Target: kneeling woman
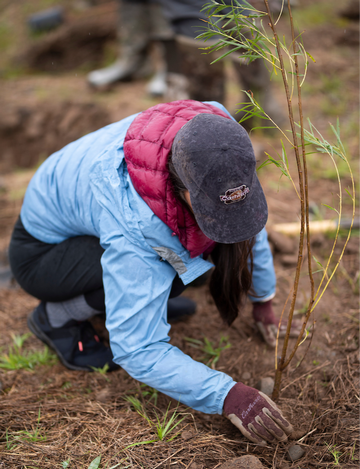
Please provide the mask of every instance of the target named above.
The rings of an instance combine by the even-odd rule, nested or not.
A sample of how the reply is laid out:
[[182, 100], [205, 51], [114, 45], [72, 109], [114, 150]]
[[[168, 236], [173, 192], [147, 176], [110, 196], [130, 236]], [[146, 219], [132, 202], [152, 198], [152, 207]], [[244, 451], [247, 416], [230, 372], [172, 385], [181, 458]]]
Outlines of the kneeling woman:
[[[210, 282], [210, 290], [223, 319], [230, 325], [237, 316], [239, 307], [248, 294], [254, 303], [254, 319], [260, 324], [266, 340], [275, 322], [271, 306], [275, 290], [275, 278], [271, 254], [264, 229], [267, 219], [267, 204], [256, 174], [254, 153], [247, 133], [219, 103], [203, 103], [190, 100], [161, 104], [92, 133], [70, 144], [47, 159], [38, 170], [29, 185], [19, 219], [15, 227], [10, 246], [10, 262], [15, 277], [24, 290], [42, 301], [28, 318], [29, 327], [36, 336], [55, 350], [63, 364], [73, 370], [87, 370], [109, 364], [110, 369], [121, 366], [134, 378], [199, 411], [224, 414], [251, 440], [259, 444], [286, 439], [292, 428], [271, 400], [259, 391], [236, 382], [229, 376], [195, 361], [169, 343], [168, 315], [188, 313], [191, 306], [173, 300], [190, 283], [214, 266], [205, 259], [210, 253], [215, 266]], [[87, 318], [106, 310], [106, 326], [109, 331], [111, 350], [98, 339]]]

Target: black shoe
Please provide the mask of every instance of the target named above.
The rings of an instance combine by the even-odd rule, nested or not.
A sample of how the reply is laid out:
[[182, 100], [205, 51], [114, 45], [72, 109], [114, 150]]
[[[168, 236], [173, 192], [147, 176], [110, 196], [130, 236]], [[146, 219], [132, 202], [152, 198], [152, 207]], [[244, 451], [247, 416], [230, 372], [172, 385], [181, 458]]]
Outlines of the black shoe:
[[28, 317], [28, 327], [35, 336], [54, 350], [63, 365], [72, 370], [79, 370], [92, 371], [92, 367], [97, 368], [103, 368], [107, 363], [109, 367], [107, 371], [112, 371], [119, 367], [113, 361], [113, 355], [110, 348], [105, 346], [100, 340], [90, 322], [88, 321], [79, 322], [72, 320], [68, 322], [63, 326], [58, 328], [54, 328], [50, 325], [45, 308], [45, 302], [41, 302], [38, 306]]
[[167, 317], [169, 323], [173, 323], [184, 320], [191, 316], [195, 314], [196, 308], [196, 303], [188, 298], [184, 297], [177, 297], [168, 300], [167, 311]]

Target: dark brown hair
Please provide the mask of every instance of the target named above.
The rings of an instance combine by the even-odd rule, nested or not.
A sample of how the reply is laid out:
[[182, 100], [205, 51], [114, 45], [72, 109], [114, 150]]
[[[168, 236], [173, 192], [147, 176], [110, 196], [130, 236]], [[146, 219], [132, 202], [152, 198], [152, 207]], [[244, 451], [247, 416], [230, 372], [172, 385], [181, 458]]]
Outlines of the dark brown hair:
[[[253, 257], [252, 250], [255, 242], [255, 238], [232, 244], [226, 244], [218, 243], [211, 254], [215, 268], [211, 276], [209, 286], [210, 292], [223, 320], [230, 326], [238, 315], [239, 309], [244, 303], [249, 293], [255, 296], [252, 287]], [[171, 159], [170, 154], [168, 166], [170, 178], [175, 192], [175, 196], [183, 203], [192, 214], [192, 210], [185, 200], [184, 193], [187, 189], [177, 174]]]

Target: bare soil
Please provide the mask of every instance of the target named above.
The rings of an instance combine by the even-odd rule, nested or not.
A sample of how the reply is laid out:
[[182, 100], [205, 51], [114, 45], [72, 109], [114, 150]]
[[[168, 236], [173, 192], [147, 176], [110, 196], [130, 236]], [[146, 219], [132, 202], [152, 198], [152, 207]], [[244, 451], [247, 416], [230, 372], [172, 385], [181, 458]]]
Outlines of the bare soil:
[[[301, 346], [284, 375], [279, 405], [296, 429], [288, 442], [260, 448], [249, 442], [222, 416], [206, 415], [181, 406], [160, 394], [156, 407], [143, 394], [144, 389], [122, 369], [107, 375], [69, 371], [58, 362], [28, 370], [0, 371], [0, 468], [87, 468], [94, 458], [101, 455], [101, 468], [110, 467], [123, 461], [120, 467], [211, 469], [232, 458], [248, 454], [256, 455], [265, 468], [359, 468], [359, 301], [359, 233], [355, 230], [334, 278], [315, 312], [313, 335]], [[88, 132], [161, 101], [147, 97], [145, 90], [146, 80], [119, 84], [106, 93], [94, 93], [85, 83], [86, 69], [74, 67], [63, 43], [63, 61], [55, 71], [46, 68], [47, 60], [27, 62], [27, 66], [42, 68], [42, 73], [32, 71], [16, 78], [0, 80], [0, 221], [0, 268], [6, 269], [6, 252], [13, 225], [19, 213], [24, 192], [36, 165], [52, 152]], [[304, 112], [326, 136], [326, 124], [340, 114], [344, 140], [356, 175], [358, 151], [358, 44], [344, 40], [346, 24], [344, 19], [336, 19], [336, 4], [330, 1], [334, 12], [327, 22], [310, 26], [304, 34], [305, 45], [317, 61], [309, 70], [308, 85], [304, 89]], [[171, 343], [198, 360], [204, 356], [202, 352], [190, 346], [186, 338], [200, 339], [206, 337], [217, 347], [221, 336], [227, 336], [232, 346], [222, 352], [216, 368], [251, 386], [255, 386], [261, 377], [274, 377], [275, 352], [264, 345], [252, 321], [250, 304], [246, 305], [231, 328], [223, 326], [206, 286], [186, 289], [185, 295], [195, 300], [198, 306], [196, 315], [186, 322], [174, 324], [170, 331]], [[0, 336], [0, 354], [7, 353], [13, 342], [12, 334], [21, 335], [27, 332], [26, 318], [38, 302], [13, 283], [5, 281], [0, 288], [0, 316], [3, 332]], [[276, 223], [298, 221], [299, 202], [293, 189], [273, 167], [259, 173], [269, 203], [269, 230]], [[128, 447], [133, 443], [154, 439], [154, 430], [123, 398], [133, 394], [143, 401], [151, 418], [166, 412], [170, 400], [172, 409], [185, 414], [185, 420], [175, 429], [181, 433], [173, 440]], [[332, 218], [331, 211], [321, 207], [321, 203], [332, 205], [336, 202], [338, 190], [329, 165], [313, 158], [310, 168], [310, 200], [320, 208], [322, 217]], [[278, 315], [281, 311], [292, 286], [294, 274], [294, 262], [273, 246], [278, 286], [274, 303]], [[114, 2], [100, 2], [101, 15], [90, 15], [91, 9], [73, 14], [73, 26], [66, 25], [43, 40], [56, 45], [56, 35], [66, 42], [66, 30], [75, 31], [84, 14], [84, 22], [95, 21], [99, 32], [106, 21], [114, 21]], [[281, 148], [277, 137], [258, 133], [252, 135], [259, 160], [263, 159], [265, 150], [273, 153]], [[312, 241], [313, 254], [322, 264], [333, 244], [332, 234], [314, 234]], [[101, 65], [101, 51], [83, 43], [84, 55], [79, 61], [83, 64]], [[296, 310], [301, 314], [309, 296], [308, 280], [305, 273], [301, 279]], [[239, 89], [229, 70], [227, 106], [232, 109], [239, 100]], [[306, 451], [304, 457], [295, 463], [288, 460], [287, 449], [296, 443]], [[25, 342], [24, 350], [42, 350], [44, 345], [31, 335]], [[100, 317], [94, 322], [100, 333], [107, 336]], [[102, 44], [114, 46], [114, 31]], [[345, 239], [343, 234], [335, 253], [340, 255]], [[300, 1], [299, 13], [313, 2]], [[275, 78], [275, 93], [281, 97], [281, 88]], [[344, 207], [345, 216], [350, 216], [351, 208], [347, 202]], [[24, 438], [24, 431], [29, 432], [34, 438]], [[344, 187], [350, 183], [345, 174]], [[29, 45], [23, 42], [21, 52]], [[37, 44], [37, 50], [47, 50]]]

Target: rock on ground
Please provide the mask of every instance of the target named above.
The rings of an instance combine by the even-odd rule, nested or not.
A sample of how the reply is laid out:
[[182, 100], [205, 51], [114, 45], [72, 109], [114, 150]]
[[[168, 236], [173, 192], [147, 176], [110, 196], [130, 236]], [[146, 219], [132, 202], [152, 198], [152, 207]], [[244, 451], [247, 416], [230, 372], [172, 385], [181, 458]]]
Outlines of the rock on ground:
[[287, 453], [291, 461], [295, 461], [300, 459], [301, 458], [305, 455], [305, 450], [300, 446], [298, 445], [294, 445], [289, 448]]
[[266, 378], [261, 378], [256, 385], [255, 388], [262, 392], [270, 397], [271, 397], [274, 387], [274, 381], [273, 379], [269, 377], [264, 377]]
[[218, 467], [217, 469], [263, 469], [264, 467], [261, 463], [259, 459], [254, 456], [250, 455], [246, 455], [238, 458], [236, 458], [229, 460], [225, 463]]

